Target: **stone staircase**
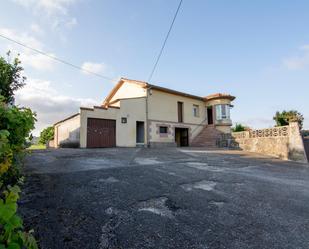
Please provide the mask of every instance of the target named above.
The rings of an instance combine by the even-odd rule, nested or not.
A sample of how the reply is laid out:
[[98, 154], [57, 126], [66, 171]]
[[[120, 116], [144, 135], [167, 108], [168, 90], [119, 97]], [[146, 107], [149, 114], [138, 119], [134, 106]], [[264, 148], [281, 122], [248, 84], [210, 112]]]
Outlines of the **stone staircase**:
[[191, 145], [191, 146], [196, 147], [218, 148], [217, 143], [218, 139], [220, 139], [222, 133], [216, 129], [215, 130], [214, 126], [210, 126], [206, 125], [200, 133], [192, 140]]

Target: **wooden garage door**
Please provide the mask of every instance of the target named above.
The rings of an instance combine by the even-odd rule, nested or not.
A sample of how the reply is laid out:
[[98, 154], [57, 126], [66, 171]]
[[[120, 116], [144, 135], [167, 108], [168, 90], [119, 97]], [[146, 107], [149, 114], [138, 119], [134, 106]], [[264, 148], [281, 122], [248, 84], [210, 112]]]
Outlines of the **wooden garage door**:
[[116, 145], [116, 120], [100, 119], [92, 118], [88, 118], [87, 123], [87, 147], [89, 148], [110, 147], [115, 147]]

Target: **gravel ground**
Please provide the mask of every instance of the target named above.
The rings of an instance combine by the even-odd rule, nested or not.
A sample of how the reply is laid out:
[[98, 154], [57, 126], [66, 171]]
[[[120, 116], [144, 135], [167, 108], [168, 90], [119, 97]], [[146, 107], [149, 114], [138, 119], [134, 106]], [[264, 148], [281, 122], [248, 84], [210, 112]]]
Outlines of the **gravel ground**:
[[20, 213], [24, 216], [25, 227], [34, 229], [42, 249], [55, 248], [94, 249], [165, 248], [193, 248], [200, 249], [217, 248], [238, 249], [269, 248], [292, 249], [309, 249], [309, 165], [284, 161], [236, 151], [208, 151], [201, 149], [188, 149], [168, 148], [160, 149], [115, 148], [111, 149], [68, 149], [33, 151], [27, 158], [25, 168], [26, 180], [19, 206]]

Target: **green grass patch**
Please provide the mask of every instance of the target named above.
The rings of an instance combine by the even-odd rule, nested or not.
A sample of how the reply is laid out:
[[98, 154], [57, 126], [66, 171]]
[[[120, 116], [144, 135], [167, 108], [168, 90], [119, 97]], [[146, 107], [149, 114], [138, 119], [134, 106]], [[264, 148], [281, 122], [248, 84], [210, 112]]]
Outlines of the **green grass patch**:
[[46, 145], [40, 144], [34, 144], [36, 145], [32, 145], [27, 149], [30, 150], [42, 150], [46, 149]]

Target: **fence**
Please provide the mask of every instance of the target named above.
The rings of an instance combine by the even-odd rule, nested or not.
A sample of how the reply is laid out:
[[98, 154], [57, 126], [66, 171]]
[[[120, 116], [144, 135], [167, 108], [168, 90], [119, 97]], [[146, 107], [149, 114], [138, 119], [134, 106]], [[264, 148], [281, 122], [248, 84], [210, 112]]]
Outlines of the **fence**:
[[287, 126], [277, 127], [266, 129], [252, 130], [241, 132], [235, 132], [231, 134], [238, 147], [246, 151], [255, 152], [278, 157], [285, 160], [292, 160], [296, 161], [307, 162], [307, 159], [301, 134], [299, 128], [298, 123], [294, 122]]

